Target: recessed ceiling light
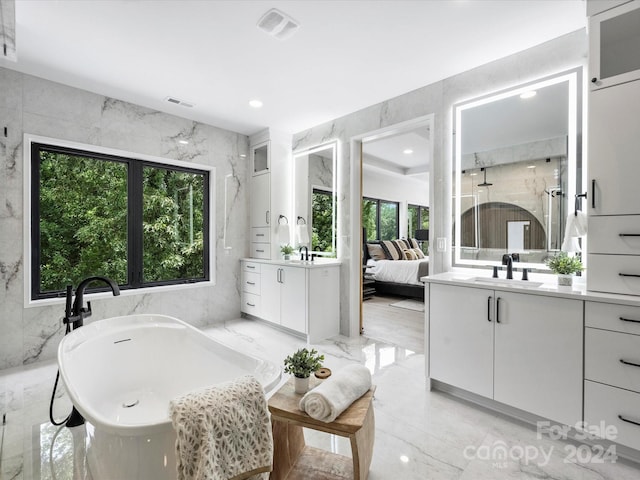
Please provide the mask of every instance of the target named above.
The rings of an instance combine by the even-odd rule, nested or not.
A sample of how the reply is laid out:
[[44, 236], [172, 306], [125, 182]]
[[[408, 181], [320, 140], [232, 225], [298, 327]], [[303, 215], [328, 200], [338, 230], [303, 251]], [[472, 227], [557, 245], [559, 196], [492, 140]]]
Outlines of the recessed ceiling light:
[[263, 106], [263, 102], [257, 99], [254, 99], [249, 101], [249, 105], [254, 108], [260, 108]]
[[412, 154], [413, 152], [413, 150], [409, 148], [408, 148], [404, 150], [403, 149], [403, 153], [409, 155], [407, 154]]
[[537, 92], [535, 91], [529, 91], [522, 93], [520, 96], [521, 99], [526, 99], [531, 98], [537, 95]]
[[183, 145], [185, 145], [189, 144], [189, 141], [185, 140], [178, 140], [178, 144], [179, 143]]
[[533, 169], [537, 167], [534, 165], [530, 165], [526, 167], [529, 169]]
[[246, 158], [247, 155], [245, 154], [240, 154], [240, 156], [239, 154], [240, 158]]
[[409, 461], [409, 457], [405, 455], [401, 455], [400, 458], [401, 461], [405, 463], [408, 463]]

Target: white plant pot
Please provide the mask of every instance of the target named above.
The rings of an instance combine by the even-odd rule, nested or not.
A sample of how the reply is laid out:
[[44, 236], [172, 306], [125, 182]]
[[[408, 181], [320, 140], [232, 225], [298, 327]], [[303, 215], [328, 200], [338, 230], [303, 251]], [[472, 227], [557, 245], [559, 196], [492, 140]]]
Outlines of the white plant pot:
[[294, 376], [294, 389], [295, 393], [300, 394], [306, 394], [309, 389], [309, 377], [302, 378]]
[[558, 285], [561, 286], [572, 286], [573, 282], [573, 275], [563, 274], [558, 274], [557, 277]]

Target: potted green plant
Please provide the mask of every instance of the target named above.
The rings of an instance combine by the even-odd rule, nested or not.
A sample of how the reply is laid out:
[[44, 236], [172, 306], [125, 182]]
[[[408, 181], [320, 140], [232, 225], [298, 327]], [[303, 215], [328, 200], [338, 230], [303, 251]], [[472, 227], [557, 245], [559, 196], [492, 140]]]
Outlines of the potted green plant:
[[550, 258], [545, 262], [552, 272], [558, 275], [558, 285], [565, 286], [571, 286], [574, 274], [582, 271], [584, 267], [579, 257], [577, 256], [570, 256], [565, 252], [561, 252]]
[[308, 350], [307, 348], [301, 348], [291, 355], [287, 356], [284, 361], [284, 372], [294, 375], [294, 385], [296, 393], [305, 394], [308, 390], [309, 378], [312, 373], [321, 368], [324, 360], [324, 355], [319, 354], [315, 349]]
[[285, 260], [290, 260], [290, 257], [294, 250], [292, 246], [288, 244], [284, 244], [286, 245], [282, 245], [280, 250], [283, 256], [284, 261]]

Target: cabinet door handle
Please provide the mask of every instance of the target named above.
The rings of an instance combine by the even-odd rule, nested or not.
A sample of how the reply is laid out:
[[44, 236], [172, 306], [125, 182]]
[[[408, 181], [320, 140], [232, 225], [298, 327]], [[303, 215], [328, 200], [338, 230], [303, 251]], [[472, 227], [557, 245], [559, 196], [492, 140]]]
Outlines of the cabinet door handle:
[[635, 320], [622, 317], [619, 317], [619, 320], [627, 322], [636, 323], [640, 323], [640, 320]]
[[629, 423], [640, 426], [640, 423], [623, 417], [622, 415], [618, 415], [618, 417], [619, 419], [628, 423]]
[[255, 304], [254, 304], [247, 302], [246, 301], [246, 305], [247, 305], [251, 307], [255, 307]]
[[264, 250], [262, 249], [256, 249], [256, 252], [263, 253], [264, 253]]
[[251, 282], [247, 281], [246, 283], [249, 285], [255, 285], [255, 282]]
[[251, 265], [247, 265], [246, 268], [251, 269], [255, 269], [256, 267]]
[[488, 296], [487, 301], [487, 319], [490, 323], [492, 321], [491, 316], [491, 302], [493, 297], [492, 296]]
[[640, 237], [640, 234], [634, 234], [620, 233], [619, 236], [622, 237]]
[[633, 277], [640, 278], [640, 274], [635, 274], [619, 273], [619, 276], [626, 277]]
[[284, 283], [285, 282], [284, 271], [283, 269], [279, 269], [280, 271], [280, 283]]
[[262, 234], [256, 234], [256, 237], [263, 237], [266, 235]]
[[267, 226], [269, 223], [269, 215], [270, 211], [268, 209], [265, 213], [265, 219]]
[[597, 77], [593, 77], [591, 80], [592, 83], [597, 84], [598, 80]]
[[620, 362], [626, 365], [634, 366], [636, 367], [640, 367], [640, 364], [627, 361], [623, 359], [620, 359]]
[[501, 323], [500, 319], [499, 318], [499, 307], [501, 298], [497, 296], [496, 301], [496, 323]]
[[595, 192], [596, 180], [594, 179], [592, 179], [592, 183], [591, 187], [592, 191], [591, 198], [591, 207], [595, 209], [596, 207]]

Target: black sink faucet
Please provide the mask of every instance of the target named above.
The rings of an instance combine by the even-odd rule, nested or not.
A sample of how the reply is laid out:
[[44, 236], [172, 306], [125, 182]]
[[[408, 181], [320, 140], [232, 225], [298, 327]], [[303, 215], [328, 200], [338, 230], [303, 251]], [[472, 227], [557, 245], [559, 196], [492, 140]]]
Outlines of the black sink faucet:
[[[300, 260], [303, 261], [308, 261], [309, 259], [308, 247], [306, 246], [301, 246], [299, 249], [300, 256]], [[303, 254], [302, 252], [304, 248], [305, 253]]]
[[505, 254], [502, 258], [502, 264], [507, 266], [506, 272], [507, 270], [506, 278], [509, 279], [513, 279], [513, 264], [514, 258], [512, 254]]
[[114, 296], [120, 295], [120, 291], [118, 285], [112, 280], [106, 277], [97, 276], [93, 276], [82, 280], [76, 289], [75, 294], [75, 300], [71, 306], [72, 290], [71, 285], [67, 286], [66, 308], [65, 315], [65, 323], [71, 323], [74, 329], [83, 326], [83, 320], [92, 314], [90, 301], [87, 304], [87, 308], [83, 307], [83, 298], [85, 289], [92, 283], [98, 281], [105, 283], [110, 287]]

